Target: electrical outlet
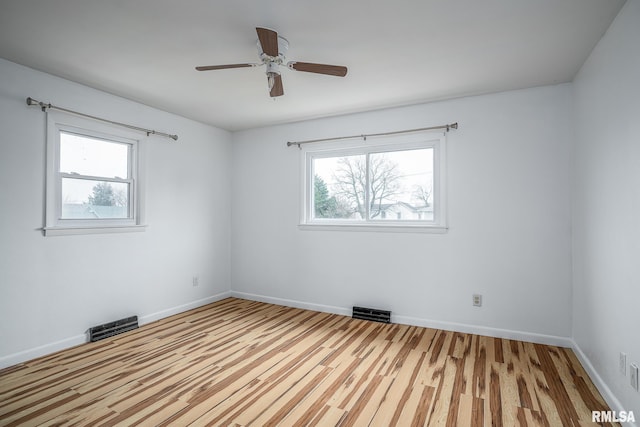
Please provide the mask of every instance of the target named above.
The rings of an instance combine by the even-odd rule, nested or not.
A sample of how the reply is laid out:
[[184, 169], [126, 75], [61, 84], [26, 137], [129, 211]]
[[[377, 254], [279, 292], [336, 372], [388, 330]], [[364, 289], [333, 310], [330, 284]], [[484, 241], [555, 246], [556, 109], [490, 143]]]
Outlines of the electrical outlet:
[[621, 352], [619, 356], [619, 369], [621, 374], [626, 376], [626, 354], [622, 352]]
[[473, 294], [473, 306], [480, 307], [482, 306], [482, 295], [478, 294]]
[[192, 286], [195, 287], [199, 286], [199, 278], [196, 274], [196, 276], [193, 276], [192, 281]]
[[630, 383], [633, 388], [637, 391], [640, 391], [639, 388], [639, 379], [638, 377], [639, 373], [639, 369], [637, 365], [635, 364], [631, 364], [630, 367]]

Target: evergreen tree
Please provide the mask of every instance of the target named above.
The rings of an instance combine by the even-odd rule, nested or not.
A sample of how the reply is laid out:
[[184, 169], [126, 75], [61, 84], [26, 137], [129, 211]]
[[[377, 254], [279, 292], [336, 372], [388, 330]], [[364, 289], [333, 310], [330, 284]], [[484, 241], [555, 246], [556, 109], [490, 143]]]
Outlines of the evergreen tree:
[[349, 206], [349, 202], [335, 195], [330, 196], [328, 187], [325, 181], [320, 176], [316, 175], [314, 177], [314, 208], [315, 218], [349, 218], [353, 213], [352, 209]]
[[116, 206], [115, 197], [113, 188], [109, 182], [100, 182], [93, 187], [93, 194], [89, 196], [88, 200], [91, 205], [98, 206]]
[[324, 180], [320, 176], [316, 175], [314, 177], [314, 200], [315, 218], [333, 218], [333, 212], [334, 214], [336, 205], [335, 198], [330, 198], [327, 186]]

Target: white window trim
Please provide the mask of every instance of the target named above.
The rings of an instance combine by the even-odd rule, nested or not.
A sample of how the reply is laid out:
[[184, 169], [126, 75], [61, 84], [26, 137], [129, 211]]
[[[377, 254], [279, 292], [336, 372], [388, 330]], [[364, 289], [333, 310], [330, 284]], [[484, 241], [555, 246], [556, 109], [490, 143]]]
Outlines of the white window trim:
[[[57, 111], [47, 111], [47, 149], [45, 225], [42, 230], [45, 236], [133, 232], [144, 231], [146, 227], [144, 223], [144, 163], [145, 139], [138, 133], [108, 124]], [[104, 139], [129, 144], [131, 152], [130, 178], [132, 182], [131, 197], [131, 204], [129, 208], [129, 218], [123, 219], [63, 219], [59, 218], [61, 211], [61, 189], [62, 175], [59, 170], [60, 160], [60, 131], [65, 131]]]
[[[370, 138], [364, 141], [349, 141], [331, 142], [315, 145], [309, 144], [301, 148], [300, 152], [301, 160], [301, 185], [300, 198], [301, 202], [299, 230], [393, 232], [446, 233], [448, 229], [447, 204], [447, 188], [446, 175], [447, 171], [446, 154], [446, 132], [421, 132], [421, 133]], [[313, 158], [354, 155], [388, 151], [397, 151], [421, 148], [434, 148], [434, 169], [433, 173], [434, 187], [434, 222], [423, 221], [363, 220], [359, 221], [334, 219], [313, 219], [311, 214], [313, 210], [313, 204], [311, 187], [313, 171], [312, 164]]]

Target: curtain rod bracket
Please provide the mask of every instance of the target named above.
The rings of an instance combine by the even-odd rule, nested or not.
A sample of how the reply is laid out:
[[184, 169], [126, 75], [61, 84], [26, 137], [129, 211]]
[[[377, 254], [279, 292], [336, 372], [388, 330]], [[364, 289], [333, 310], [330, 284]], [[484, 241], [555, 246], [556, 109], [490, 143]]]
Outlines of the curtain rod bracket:
[[39, 105], [42, 111], [42, 112], [46, 112], [47, 107], [48, 108], [51, 108], [51, 104], [46, 104], [42, 102], [37, 101], [30, 97], [29, 96], [26, 100], [27, 105], [31, 106], [32, 105]]

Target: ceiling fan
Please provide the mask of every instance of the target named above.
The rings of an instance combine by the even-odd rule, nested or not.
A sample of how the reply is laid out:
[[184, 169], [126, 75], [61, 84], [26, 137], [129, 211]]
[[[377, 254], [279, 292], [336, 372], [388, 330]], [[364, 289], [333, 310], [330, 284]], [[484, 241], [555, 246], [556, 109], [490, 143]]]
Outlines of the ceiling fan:
[[194, 67], [199, 71], [219, 70], [222, 69], [266, 66], [266, 72], [270, 96], [274, 98], [282, 96], [284, 92], [280, 70], [280, 66], [285, 66], [290, 69], [298, 71], [329, 75], [343, 77], [347, 74], [347, 68], [343, 66], [330, 65], [305, 62], [292, 61], [285, 63], [285, 55], [289, 47], [289, 43], [285, 38], [278, 36], [277, 32], [266, 28], [256, 28], [258, 39], [258, 55], [261, 62], [255, 63], [248, 63], [221, 65], [201, 66]]

